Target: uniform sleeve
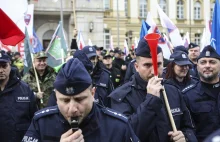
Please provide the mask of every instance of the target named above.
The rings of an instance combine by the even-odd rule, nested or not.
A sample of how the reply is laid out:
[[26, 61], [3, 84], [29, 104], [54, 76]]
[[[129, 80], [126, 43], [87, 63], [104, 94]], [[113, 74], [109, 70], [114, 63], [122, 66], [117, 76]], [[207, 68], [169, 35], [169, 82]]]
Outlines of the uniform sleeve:
[[38, 109], [35, 96], [33, 92], [33, 91], [30, 90], [30, 116], [31, 114], [30, 118], [33, 118], [34, 114]]
[[124, 83], [128, 82], [133, 74], [134, 74], [132, 68], [132, 64], [131, 66], [132, 62], [130, 62], [127, 69], [125, 74]]
[[182, 95], [180, 95], [181, 101], [181, 107], [183, 111], [183, 117], [181, 123], [182, 121], [181, 126], [181, 131], [184, 133], [186, 140], [192, 142], [190, 141], [197, 142], [197, 139], [195, 135], [195, 128], [192, 118], [188, 109], [186, 106], [185, 102]]
[[125, 137], [123, 142], [139, 142], [139, 140], [137, 136], [135, 134], [130, 124], [128, 123], [127, 122], [127, 126], [128, 128], [126, 130]]
[[134, 111], [127, 100], [125, 99], [121, 102], [117, 102], [114, 100], [112, 100], [111, 104], [112, 108], [122, 113], [127, 116], [132, 127], [135, 133], [141, 141], [145, 141], [148, 139], [149, 135], [152, 131], [155, 126], [156, 122], [155, 123], [156, 119], [155, 118], [157, 111], [158, 113], [162, 106], [162, 100], [150, 94], [147, 94], [146, 96], [146, 100], [142, 103], [140, 105], [137, 109], [136, 113], [133, 113]]
[[41, 140], [40, 135], [38, 130], [40, 129], [37, 127], [37, 122], [33, 119], [32, 118], [32, 122], [27, 131], [22, 140], [22, 142], [41, 142]]

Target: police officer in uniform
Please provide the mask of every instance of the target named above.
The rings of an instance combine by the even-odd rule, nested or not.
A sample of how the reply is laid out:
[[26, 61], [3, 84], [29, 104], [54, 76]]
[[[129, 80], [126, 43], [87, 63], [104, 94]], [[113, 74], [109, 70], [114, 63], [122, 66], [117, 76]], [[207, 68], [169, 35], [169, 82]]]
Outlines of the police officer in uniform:
[[170, 57], [170, 62], [167, 67], [166, 70], [165, 82], [175, 86], [180, 90], [182, 91], [185, 87], [192, 85], [194, 85], [198, 80], [195, 79], [190, 77], [189, 71], [192, 65], [186, 53], [181, 51], [175, 51]]
[[12, 69], [10, 65], [10, 59], [8, 55], [3, 51], [0, 51], [0, 105], [0, 141], [3, 142], [19, 142], [21, 141], [31, 122], [31, 120], [34, 115], [35, 111], [37, 111], [37, 106], [35, 101], [35, 97], [29, 86], [18, 78], [16, 74], [15, 70]]
[[[23, 138], [22, 142], [44, 142], [48, 141], [59, 142], [102, 142], [137, 142], [138, 140], [128, 122], [126, 117], [121, 114], [109, 109], [104, 108], [98, 104], [94, 103], [94, 99], [93, 97], [95, 89], [92, 86], [92, 80], [90, 76], [86, 70], [83, 64], [76, 58], [72, 58], [65, 64], [63, 66], [58, 74], [54, 83], [58, 106], [49, 107], [36, 112], [31, 124], [28, 130]], [[73, 127], [71, 127], [71, 122], [75, 122]], [[77, 118], [72, 120], [72, 117]]]
[[199, 141], [203, 141], [206, 137], [216, 130], [220, 128], [220, 118], [219, 114], [220, 112], [219, 108], [220, 102], [219, 96], [220, 88], [219, 74], [220, 68], [220, 57], [212, 46], [208, 45], [203, 50], [197, 60], [197, 67], [200, 78], [201, 81], [200, 81], [192, 86], [189, 86], [185, 88], [182, 92], [184, 93], [184, 98], [188, 107], [190, 111], [196, 127], [196, 135]]
[[114, 88], [117, 88], [120, 84], [121, 86], [122, 81], [121, 83], [121, 74], [120, 70], [114, 67], [113, 68], [112, 62], [112, 58], [110, 54], [108, 53], [106, 53], [103, 57], [103, 64], [104, 64], [106, 69], [110, 72], [111, 72], [111, 80], [114, 86]]
[[188, 47], [188, 54], [189, 52], [188, 56], [192, 64], [193, 65], [191, 70], [190, 71], [190, 75], [194, 77], [199, 78], [197, 68], [197, 58], [199, 57], [200, 53], [200, 47], [197, 45], [193, 43], [190, 43]]
[[97, 87], [96, 88], [95, 99], [101, 104], [105, 106], [109, 106], [109, 98], [106, 97], [114, 90], [114, 87], [111, 80], [110, 75], [111, 74], [108, 70], [101, 67], [100, 62], [98, 62], [98, 57], [96, 51], [96, 49], [92, 46], [85, 46], [82, 51], [84, 52], [92, 63], [93, 65], [93, 69], [91, 75], [93, 82], [93, 86]]
[[[164, 84], [165, 89], [177, 129], [177, 132], [173, 132], [171, 126], [165, 106], [161, 91], [163, 87], [161, 84], [162, 78], [155, 78], [154, 73], [150, 51], [147, 41], [143, 38], [139, 43], [136, 52], [136, 60], [135, 67], [137, 71], [132, 77], [132, 79], [115, 90], [110, 94], [111, 102], [111, 107], [129, 117], [129, 120], [136, 134], [142, 142], [166, 142], [170, 141], [179, 142], [185, 142], [186, 140], [195, 142], [197, 141], [193, 132], [194, 126], [190, 118], [190, 114], [188, 110], [185, 105], [182, 95], [177, 88], [173, 86], [168, 84]], [[157, 54], [158, 74], [161, 75], [163, 68], [163, 59], [162, 50], [159, 46], [157, 49], [158, 53]]]

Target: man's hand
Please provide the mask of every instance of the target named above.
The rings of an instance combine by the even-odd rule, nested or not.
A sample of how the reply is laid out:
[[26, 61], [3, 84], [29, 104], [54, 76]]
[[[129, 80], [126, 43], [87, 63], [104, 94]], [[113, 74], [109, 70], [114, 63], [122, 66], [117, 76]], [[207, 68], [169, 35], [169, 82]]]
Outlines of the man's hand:
[[162, 84], [161, 86], [161, 80], [162, 82], [163, 78], [158, 78], [152, 77], [148, 82], [147, 89], [147, 93], [151, 94], [155, 96], [160, 97], [160, 90], [164, 89], [163, 88]]
[[182, 131], [177, 131], [175, 132], [171, 131], [167, 134], [170, 136], [171, 140], [171, 141], [176, 142], [186, 142], [185, 136], [183, 135]]
[[44, 94], [44, 92], [38, 92], [37, 91], [36, 96], [38, 99], [42, 99]]
[[76, 29], [74, 29], [73, 32], [73, 37], [75, 40], [78, 34], [78, 30]]
[[63, 134], [62, 135], [60, 141], [61, 142], [84, 142], [84, 137], [83, 139], [82, 131], [80, 129], [73, 133], [72, 129], [69, 130]]

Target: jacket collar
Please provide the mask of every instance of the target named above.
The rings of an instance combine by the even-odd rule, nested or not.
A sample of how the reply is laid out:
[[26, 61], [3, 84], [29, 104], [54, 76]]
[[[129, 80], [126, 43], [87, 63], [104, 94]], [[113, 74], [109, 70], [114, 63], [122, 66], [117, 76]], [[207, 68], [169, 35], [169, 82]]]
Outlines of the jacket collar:
[[138, 72], [137, 72], [133, 75], [132, 82], [132, 86], [136, 88], [137, 89], [145, 90], [146, 92], [146, 89], [148, 82], [144, 81], [140, 76]]

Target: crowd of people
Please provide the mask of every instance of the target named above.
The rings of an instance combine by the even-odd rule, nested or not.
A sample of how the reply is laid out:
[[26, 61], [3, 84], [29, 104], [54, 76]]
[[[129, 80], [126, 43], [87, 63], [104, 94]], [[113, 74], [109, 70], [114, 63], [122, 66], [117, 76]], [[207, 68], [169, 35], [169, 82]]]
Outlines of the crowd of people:
[[[33, 66], [25, 75], [23, 71], [24, 64], [18, 51], [12, 55], [0, 50], [0, 108], [1, 112], [0, 123], [0, 136], [2, 142], [42, 142], [46, 141], [75, 142], [143, 142], [192, 142], [213, 141], [219, 135], [220, 123], [220, 105], [219, 101], [220, 83], [219, 79], [220, 67], [220, 57], [213, 47], [208, 44], [200, 53], [200, 47], [194, 43], [190, 43], [188, 47], [180, 46], [175, 47], [168, 61], [164, 59], [162, 50], [158, 45], [157, 50], [157, 66], [158, 76], [155, 76], [155, 71], [153, 67], [152, 54], [148, 43], [144, 38], [139, 41], [136, 50], [130, 49], [128, 56], [118, 47], [113, 50], [106, 50], [102, 47], [92, 46], [86, 46], [81, 50], [76, 50], [66, 61], [57, 72], [52, 68], [47, 65], [47, 54], [43, 51], [34, 54]], [[165, 107], [165, 101], [162, 91], [166, 92], [168, 101], [170, 106], [170, 110]], [[177, 130], [173, 130], [168, 113], [169, 110], [171, 113]], [[78, 49], [75, 37], [71, 44], [71, 49]], [[73, 121], [77, 123], [73, 129]], [[39, 86], [35, 83], [39, 81]]]

